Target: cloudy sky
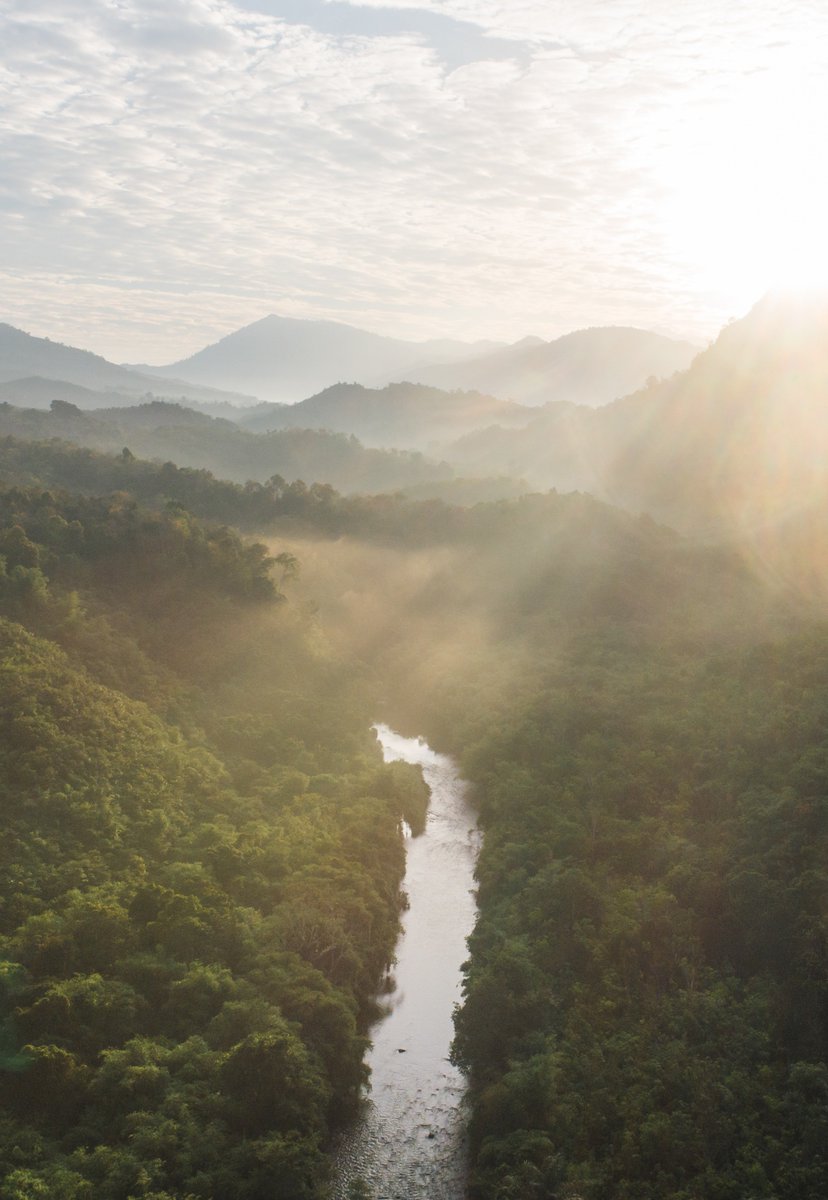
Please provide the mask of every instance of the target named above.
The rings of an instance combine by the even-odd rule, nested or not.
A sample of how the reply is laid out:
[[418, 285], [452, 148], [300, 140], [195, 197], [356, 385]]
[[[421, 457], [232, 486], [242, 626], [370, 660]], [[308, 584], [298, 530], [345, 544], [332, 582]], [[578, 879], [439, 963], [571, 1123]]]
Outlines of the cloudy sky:
[[823, 262], [828, 128], [828, 4], [820, 0], [412, 0], [405, 6], [373, 0], [0, 0], [0, 320], [127, 361], [169, 362], [266, 313], [338, 319], [400, 337], [550, 337], [587, 325], [625, 323], [704, 340], [795, 264]]

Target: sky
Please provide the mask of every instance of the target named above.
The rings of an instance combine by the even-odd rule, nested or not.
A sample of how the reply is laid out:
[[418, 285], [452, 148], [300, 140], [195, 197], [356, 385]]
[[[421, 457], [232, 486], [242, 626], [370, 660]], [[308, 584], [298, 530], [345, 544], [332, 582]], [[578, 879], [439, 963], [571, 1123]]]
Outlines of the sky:
[[0, 321], [126, 362], [171, 362], [266, 314], [339, 320], [393, 336], [518, 339], [529, 334], [550, 338], [587, 325], [629, 324], [705, 342], [776, 282], [794, 283], [799, 270], [828, 271], [823, 225], [828, 206], [828, 7], [823, 0], [637, 0], [410, 0], [406, 7], [374, 0], [0, 0]]

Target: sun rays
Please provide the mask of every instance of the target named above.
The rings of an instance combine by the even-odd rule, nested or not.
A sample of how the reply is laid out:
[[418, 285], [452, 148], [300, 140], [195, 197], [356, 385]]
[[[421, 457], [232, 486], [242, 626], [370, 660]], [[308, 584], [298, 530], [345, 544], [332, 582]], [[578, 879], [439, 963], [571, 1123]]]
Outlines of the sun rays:
[[747, 76], [738, 90], [720, 103], [713, 102], [693, 113], [677, 131], [674, 147], [664, 171], [666, 193], [663, 222], [665, 238], [673, 254], [693, 270], [701, 290], [728, 295], [736, 311], [770, 288], [811, 289], [828, 286], [828, 242], [825, 219], [828, 202], [828, 165], [824, 153], [828, 83], [816, 70], [812, 52], [793, 47], [777, 69]]

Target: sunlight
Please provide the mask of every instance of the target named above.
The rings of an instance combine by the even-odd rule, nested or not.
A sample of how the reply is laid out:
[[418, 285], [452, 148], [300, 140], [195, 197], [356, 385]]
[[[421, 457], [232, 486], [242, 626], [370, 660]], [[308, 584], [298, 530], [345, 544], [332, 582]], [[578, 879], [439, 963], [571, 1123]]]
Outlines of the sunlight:
[[824, 154], [824, 124], [828, 103], [828, 84], [808, 70], [807, 58], [791, 54], [784, 69], [745, 77], [737, 95], [692, 113], [676, 134], [665, 171], [664, 237], [673, 256], [689, 270], [697, 288], [727, 296], [735, 309], [743, 309], [769, 288], [801, 289], [828, 286], [828, 245], [824, 219], [828, 204], [828, 166]]

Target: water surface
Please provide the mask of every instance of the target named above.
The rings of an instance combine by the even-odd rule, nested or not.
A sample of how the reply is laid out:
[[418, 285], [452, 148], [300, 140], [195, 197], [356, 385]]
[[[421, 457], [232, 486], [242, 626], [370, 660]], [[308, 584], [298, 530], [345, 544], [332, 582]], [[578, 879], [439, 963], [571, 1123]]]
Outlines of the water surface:
[[467, 788], [451, 758], [435, 753], [421, 740], [403, 738], [385, 726], [376, 727], [386, 762], [399, 759], [421, 765], [431, 796], [425, 832], [415, 839], [406, 833], [406, 874], [403, 886], [410, 900], [396, 952], [395, 991], [383, 999], [389, 1013], [369, 1031], [373, 1044], [367, 1058], [373, 1086], [358, 1120], [342, 1139], [335, 1158], [337, 1200], [347, 1196], [350, 1181], [363, 1179], [373, 1200], [463, 1200], [467, 1167], [463, 1076], [449, 1061], [453, 1008], [460, 1000], [460, 969], [476, 913], [473, 874], [479, 843], [475, 814], [468, 801]]

